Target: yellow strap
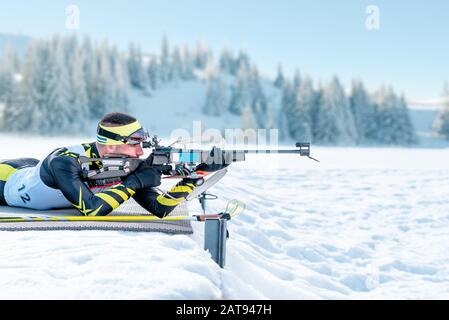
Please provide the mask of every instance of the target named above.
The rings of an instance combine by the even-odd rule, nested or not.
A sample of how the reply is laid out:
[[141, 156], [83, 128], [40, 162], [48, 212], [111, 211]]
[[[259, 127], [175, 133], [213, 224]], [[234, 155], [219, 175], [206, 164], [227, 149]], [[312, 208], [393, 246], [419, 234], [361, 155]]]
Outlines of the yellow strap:
[[169, 190], [170, 193], [173, 193], [184, 192], [191, 193], [193, 189], [188, 186], [176, 186]]
[[159, 195], [157, 198], [157, 202], [160, 204], [167, 206], [175, 206], [177, 205], [184, 200], [186, 199], [183, 197], [177, 199], [173, 199], [164, 197], [164, 195]]
[[119, 195], [124, 201], [127, 201], [129, 198], [129, 196], [123, 191], [116, 189], [112, 188], [114, 189], [109, 189], [106, 191], [110, 191], [112, 192]]
[[135, 191], [129, 188], [126, 188], [126, 189], [130, 194], [132, 197], [135, 193]]
[[8, 179], [13, 173], [17, 171], [18, 170], [12, 167], [12, 166], [5, 164], [0, 164], [0, 180], [3, 181], [7, 181]]
[[76, 158], [78, 158], [78, 154], [73, 153], [67, 150], [68, 151], [65, 151], [62, 155], [70, 156]]
[[111, 196], [105, 193], [99, 193], [94, 195], [100, 198], [110, 205], [114, 211], [118, 206], [119, 208], [120, 203]]

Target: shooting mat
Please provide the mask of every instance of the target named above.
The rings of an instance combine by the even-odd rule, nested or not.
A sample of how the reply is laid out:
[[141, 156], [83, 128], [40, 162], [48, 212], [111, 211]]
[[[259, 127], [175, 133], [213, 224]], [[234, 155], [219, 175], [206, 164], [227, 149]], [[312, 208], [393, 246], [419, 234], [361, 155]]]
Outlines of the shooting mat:
[[[59, 230], [103, 230], [126, 231], [151, 232], [160, 232], [172, 234], [192, 234], [193, 232], [190, 221], [132, 222], [110, 222], [88, 221], [58, 221], [56, 222], [0, 222], [0, 231]], [[39, 211], [22, 208], [4, 206], [0, 206], [0, 216], [29, 215], [35, 215], [40, 214], [60, 216], [69, 215], [78, 216], [81, 214], [75, 209], [47, 210]], [[152, 215], [131, 198], [115, 210], [108, 216], [121, 215]], [[187, 201], [184, 201], [176, 207], [170, 216], [188, 215]]]

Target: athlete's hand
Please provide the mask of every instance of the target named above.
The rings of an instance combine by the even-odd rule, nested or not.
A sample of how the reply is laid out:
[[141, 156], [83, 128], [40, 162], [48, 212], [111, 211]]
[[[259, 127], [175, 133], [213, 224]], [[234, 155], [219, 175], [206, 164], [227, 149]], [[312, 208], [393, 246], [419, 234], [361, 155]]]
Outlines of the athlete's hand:
[[191, 173], [191, 171], [186, 167], [182, 165], [177, 165], [174, 169], [170, 167], [170, 169], [162, 171], [163, 174], [166, 175], [172, 175], [185, 176], [189, 176]]
[[230, 165], [228, 164], [212, 164], [202, 163], [195, 167], [195, 171], [214, 172], [225, 168]]
[[230, 165], [228, 164], [230, 163], [226, 163], [227, 158], [226, 160], [224, 153], [221, 149], [214, 146], [205, 162], [206, 163], [201, 163], [197, 166], [195, 167], [195, 171], [200, 170], [200, 171], [211, 172], [217, 171], [225, 168]]
[[151, 166], [148, 162], [144, 161], [136, 170], [127, 176], [123, 182], [125, 186], [130, 188], [136, 190], [148, 187], [155, 187], [161, 185], [161, 171]]

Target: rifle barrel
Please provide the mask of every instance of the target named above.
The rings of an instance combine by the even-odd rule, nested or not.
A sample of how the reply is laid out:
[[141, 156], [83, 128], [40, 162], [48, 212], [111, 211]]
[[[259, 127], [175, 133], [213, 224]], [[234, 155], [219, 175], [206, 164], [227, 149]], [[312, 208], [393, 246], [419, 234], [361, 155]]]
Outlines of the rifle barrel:
[[306, 142], [297, 142], [295, 146], [299, 149], [268, 149], [262, 150], [258, 149], [250, 150], [251, 149], [243, 150], [225, 150], [225, 152], [231, 152], [249, 154], [267, 153], [280, 154], [298, 154], [302, 155], [309, 156], [310, 152], [310, 143]]
[[223, 150], [226, 152], [244, 153], [248, 154], [255, 153], [270, 153], [289, 154], [302, 153], [305, 151], [303, 150], [279, 150], [281, 149], [273, 150], [269, 149], [263, 150], [258, 149], [256, 150]]

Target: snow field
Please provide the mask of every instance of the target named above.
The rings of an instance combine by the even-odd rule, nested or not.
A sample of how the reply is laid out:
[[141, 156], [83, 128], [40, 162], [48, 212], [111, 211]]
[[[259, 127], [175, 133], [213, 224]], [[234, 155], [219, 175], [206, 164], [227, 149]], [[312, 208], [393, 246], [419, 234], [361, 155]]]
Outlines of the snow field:
[[[228, 200], [235, 198], [247, 203], [247, 210], [228, 224], [230, 235], [227, 245], [227, 265], [222, 271], [203, 249], [203, 224], [193, 223], [195, 232], [192, 236], [106, 231], [0, 232], [0, 298], [77, 299], [293, 299], [360, 299], [449, 298], [449, 245], [447, 239], [449, 232], [448, 194], [449, 168], [447, 161], [449, 149], [360, 148], [328, 148], [312, 146], [312, 153], [321, 163], [293, 156], [250, 155], [245, 162], [232, 164], [228, 175], [209, 191], [220, 196], [219, 200], [210, 201], [208, 205], [210, 213], [223, 210]], [[20, 138], [2, 135], [0, 141], [5, 148], [0, 158], [31, 156], [42, 158], [54, 148], [85, 141], [77, 139]], [[198, 201], [190, 202], [191, 212], [200, 212]], [[164, 182], [164, 188], [174, 182]]]

